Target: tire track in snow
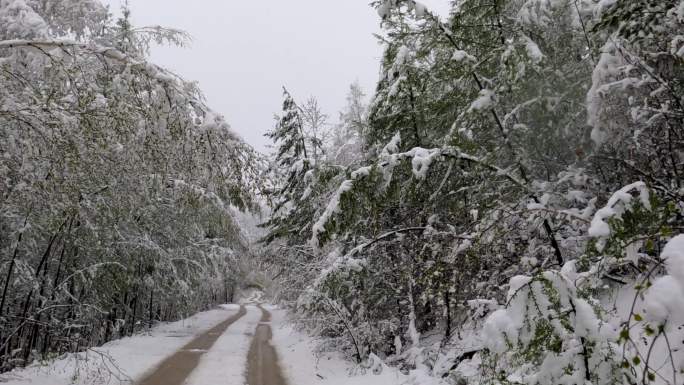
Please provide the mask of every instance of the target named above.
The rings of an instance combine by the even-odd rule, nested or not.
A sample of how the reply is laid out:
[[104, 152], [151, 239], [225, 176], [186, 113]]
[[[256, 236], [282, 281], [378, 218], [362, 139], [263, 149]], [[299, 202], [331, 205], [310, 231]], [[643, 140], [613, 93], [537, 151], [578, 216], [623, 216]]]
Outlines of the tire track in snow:
[[248, 354], [247, 375], [247, 385], [287, 385], [279, 365], [275, 348], [271, 345], [272, 333], [270, 324], [271, 320], [271, 313], [259, 306], [262, 312], [262, 317], [257, 328]]
[[253, 336], [261, 315], [258, 309], [254, 306], [246, 306], [247, 314], [228, 329], [216, 342], [209, 352], [202, 356], [199, 364], [186, 381], [186, 385], [245, 385], [245, 369], [247, 365], [247, 354]]
[[180, 350], [165, 360], [150, 374], [137, 384], [140, 385], [182, 385], [186, 379], [198, 364], [201, 356], [212, 347], [219, 338], [228, 328], [232, 324], [246, 314], [245, 306], [241, 306], [238, 312], [216, 326], [201, 334], [186, 345]]

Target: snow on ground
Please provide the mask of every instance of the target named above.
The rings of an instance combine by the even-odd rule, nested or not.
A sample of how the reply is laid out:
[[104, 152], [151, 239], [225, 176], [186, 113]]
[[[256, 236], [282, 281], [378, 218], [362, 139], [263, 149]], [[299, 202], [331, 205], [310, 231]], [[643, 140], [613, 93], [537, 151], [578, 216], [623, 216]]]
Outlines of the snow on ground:
[[238, 300], [236, 301], [241, 304], [253, 304], [262, 302], [262, 298], [264, 295], [263, 290], [256, 288], [251, 288], [240, 292], [237, 296]]
[[[49, 364], [35, 364], [25, 369], [18, 369], [0, 376], [0, 384], [10, 385], [130, 385], [157, 367], [162, 361], [176, 352], [198, 335], [225, 320], [239, 310], [239, 305], [222, 305], [220, 309], [200, 313], [183, 321], [159, 325], [148, 332], [114, 341], [85, 353], [67, 355]], [[279, 356], [279, 364], [289, 383], [299, 385], [372, 385], [425, 384], [422, 373], [415, 371], [408, 376], [377, 361], [372, 368], [364, 370], [343, 358], [339, 353], [315, 353], [317, 341], [305, 334], [297, 331], [287, 319], [286, 311], [273, 306], [264, 306], [272, 315], [273, 344]], [[208, 352], [201, 357], [199, 364], [187, 379], [186, 385], [200, 385], [218, 383], [243, 384], [247, 361], [247, 356], [254, 332], [263, 313], [254, 305], [246, 305], [247, 313], [228, 328]], [[256, 290], [245, 297], [245, 302], [260, 297]]]
[[[272, 342], [276, 349], [279, 357], [281, 369], [290, 384], [303, 385], [315, 384], [320, 385], [395, 385], [404, 383], [409, 379], [395, 369], [382, 365], [381, 374], [373, 374], [373, 370], [368, 370], [364, 373], [357, 374], [353, 364], [336, 354], [328, 353], [318, 356], [315, 352], [316, 341], [304, 334], [295, 330], [288, 320], [284, 310], [265, 306], [272, 314], [272, 326], [273, 338]], [[380, 363], [376, 369], [380, 369]]]
[[228, 305], [224, 308], [199, 313], [187, 319], [177, 322], [161, 324], [155, 327], [151, 331], [109, 342], [100, 348], [91, 349], [85, 353], [66, 355], [48, 365], [34, 364], [24, 369], [19, 369], [0, 375], [0, 382], [4, 385], [108, 385], [129, 384], [143, 376], [198, 335], [225, 320], [237, 311], [239, 307]]
[[256, 306], [246, 306], [247, 313], [229, 327], [215, 343], [211, 349], [201, 357], [199, 364], [186, 381], [186, 385], [227, 384], [243, 384], [247, 362], [247, 355], [254, 332], [261, 316], [261, 312]]

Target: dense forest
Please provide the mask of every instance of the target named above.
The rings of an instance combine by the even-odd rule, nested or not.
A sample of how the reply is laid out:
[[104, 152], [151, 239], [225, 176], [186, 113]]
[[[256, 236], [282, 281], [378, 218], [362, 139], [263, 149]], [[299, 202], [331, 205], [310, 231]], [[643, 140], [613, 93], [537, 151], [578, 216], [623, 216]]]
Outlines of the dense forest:
[[449, 18], [441, 19], [417, 1], [374, 1], [384, 32], [379, 38], [384, 46], [380, 81], [367, 103], [358, 87], [352, 87], [339, 123], [325, 141], [307, 104], [300, 106], [286, 93], [281, 120], [270, 134], [276, 146], [270, 216], [264, 256], [272, 262], [278, 298], [289, 303], [301, 322], [362, 363], [379, 359], [411, 372], [418, 385], [426, 375], [457, 383], [593, 384], [680, 383], [684, 380], [684, 290], [684, 185], [684, 111], [682, 104], [684, 73], [684, 3], [679, 1], [481, 0], [453, 1]]
[[207, 107], [196, 86], [145, 60], [151, 43], [160, 42], [182, 44], [187, 37], [181, 31], [132, 27], [127, 14], [113, 22], [107, 9], [95, 0], [62, 1], [0, 1], [0, 253], [2, 257], [0, 268], [0, 366], [5, 370], [38, 358], [89, 347], [132, 333], [157, 320], [177, 319], [230, 298], [244, 266], [249, 246], [235, 219], [234, 210], [256, 208], [254, 188], [262, 157], [231, 132], [226, 122]]
[[232, 300], [236, 291], [247, 286], [263, 288], [273, 301], [287, 308], [299, 328], [319, 337], [321, 351], [341, 351], [362, 370], [381, 371], [388, 364], [407, 374], [412, 384], [682, 384], [684, 373], [684, 0], [454, 0], [446, 17], [413, 0], [376, 0], [371, 3], [383, 31], [374, 37], [383, 46], [379, 80], [374, 91], [351, 84], [344, 108], [336, 118], [326, 115], [316, 99], [295, 100], [293, 83], [284, 88], [282, 110], [267, 135], [273, 142], [272, 154], [260, 154], [233, 132], [223, 117], [209, 109], [197, 85], [149, 61], [151, 44], [186, 44], [188, 37], [182, 30], [133, 26], [127, 8], [116, 18], [97, 0], [0, 0], [0, 371], [70, 352], [79, 351]]

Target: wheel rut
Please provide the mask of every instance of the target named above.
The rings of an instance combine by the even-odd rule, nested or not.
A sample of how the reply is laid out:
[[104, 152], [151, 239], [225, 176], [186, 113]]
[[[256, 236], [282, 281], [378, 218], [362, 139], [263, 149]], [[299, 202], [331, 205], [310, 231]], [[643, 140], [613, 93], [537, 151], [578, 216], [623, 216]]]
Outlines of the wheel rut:
[[279, 365], [276, 351], [270, 342], [272, 338], [272, 332], [270, 324], [272, 314], [259, 305], [258, 307], [262, 312], [262, 318], [256, 329], [248, 354], [247, 375], [247, 385], [287, 385]]

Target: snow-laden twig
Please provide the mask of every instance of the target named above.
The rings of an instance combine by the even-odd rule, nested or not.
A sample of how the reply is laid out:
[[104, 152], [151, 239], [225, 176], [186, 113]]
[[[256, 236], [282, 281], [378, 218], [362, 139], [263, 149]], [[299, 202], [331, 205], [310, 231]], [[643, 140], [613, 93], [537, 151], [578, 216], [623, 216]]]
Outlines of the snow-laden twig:
[[610, 227], [606, 221], [615, 216], [620, 217], [625, 210], [629, 209], [633, 197], [630, 193], [638, 190], [641, 203], [646, 209], [651, 209], [649, 198], [649, 191], [644, 182], [636, 182], [622, 188], [614, 193], [610, 198], [605, 206], [596, 212], [588, 230], [589, 237], [599, 238], [599, 250], [602, 250], [606, 238], [610, 236], [611, 232]]

